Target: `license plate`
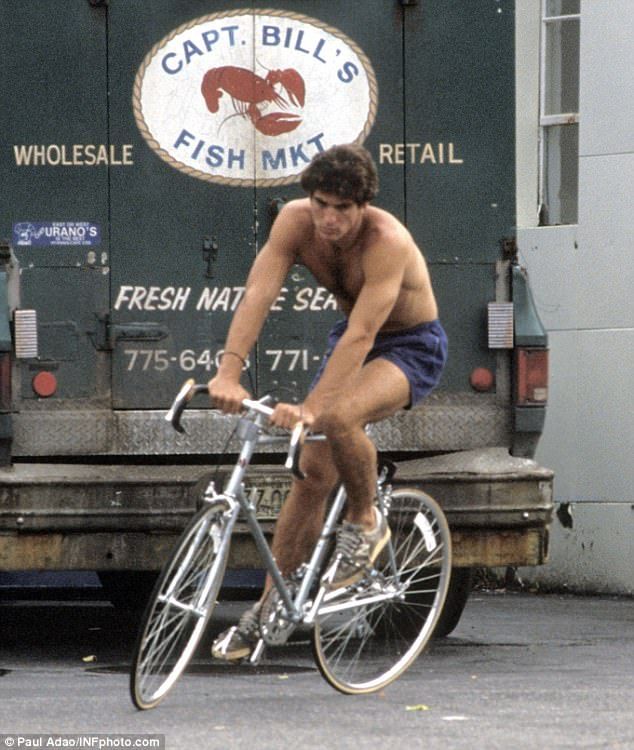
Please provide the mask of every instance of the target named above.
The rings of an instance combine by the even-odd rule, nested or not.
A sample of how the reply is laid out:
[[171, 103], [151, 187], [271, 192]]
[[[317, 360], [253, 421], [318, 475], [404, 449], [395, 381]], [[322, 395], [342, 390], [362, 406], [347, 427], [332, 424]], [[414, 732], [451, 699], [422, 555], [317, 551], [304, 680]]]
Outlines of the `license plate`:
[[254, 505], [256, 509], [256, 515], [258, 519], [266, 519], [268, 520], [277, 518], [280, 510], [290, 491], [291, 483], [289, 479], [280, 477], [281, 478], [267, 478], [267, 480], [261, 480], [251, 486], [247, 482], [246, 492], [250, 500]]

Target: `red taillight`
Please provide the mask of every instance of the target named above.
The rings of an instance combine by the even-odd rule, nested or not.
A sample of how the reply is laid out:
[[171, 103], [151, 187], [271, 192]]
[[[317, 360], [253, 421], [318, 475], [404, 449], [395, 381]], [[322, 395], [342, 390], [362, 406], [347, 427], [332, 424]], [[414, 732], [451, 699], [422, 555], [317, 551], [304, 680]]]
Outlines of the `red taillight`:
[[515, 397], [516, 404], [521, 406], [540, 405], [546, 405], [548, 397], [548, 363], [549, 353], [547, 349], [527, 349], [516, 349], [515, 370], [515, 386], [516, 390]]

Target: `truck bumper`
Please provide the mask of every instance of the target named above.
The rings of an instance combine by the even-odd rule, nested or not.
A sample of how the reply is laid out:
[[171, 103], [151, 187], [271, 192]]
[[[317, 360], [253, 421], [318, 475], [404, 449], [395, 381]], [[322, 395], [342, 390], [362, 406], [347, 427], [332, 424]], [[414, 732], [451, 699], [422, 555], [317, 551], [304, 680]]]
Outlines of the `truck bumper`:
[[[0, 470], [0, 570], [159, 570], [189, 517], [194, 513], [210, 475], [208, 466], [164, 466], [23, 464]], [[493, 567], [509, 565], [539, 565], [546, 561], [548, 553], [548, 530], [552, 515], [552, 472], [527, 459], [512, 458], [506, 449], [493, 448], [401, 462], [393, 482], [395, 486], [417, 486], [439, 501], [449, 520], [454, 548], [454, 565], [461, 567]], [[278, 466], [256, 466], [251, 473], [249, 492], [266, 531], [272, 533], [275, 517], [291, 485], [288, 473]], [[249, 568], [261, 565], [246, 530], [238, 526], [229, 561], [230, 568]]]

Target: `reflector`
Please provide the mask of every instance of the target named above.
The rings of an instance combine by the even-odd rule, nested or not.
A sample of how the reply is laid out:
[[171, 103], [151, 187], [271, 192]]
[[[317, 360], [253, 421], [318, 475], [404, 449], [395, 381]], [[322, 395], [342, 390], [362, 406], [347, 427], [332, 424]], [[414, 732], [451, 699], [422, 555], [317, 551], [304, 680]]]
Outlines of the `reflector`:
[[57, 391], [57, 381], [54, 374], [46, 371], [41, 371], [35, 375], [32, 381], [32, 388], [37, 395], [44, 398], [52, 396]]
[[548, 349], [516, 349], [515, 368], [516, 404], [521, 405], [545, 405], [548, 397]]

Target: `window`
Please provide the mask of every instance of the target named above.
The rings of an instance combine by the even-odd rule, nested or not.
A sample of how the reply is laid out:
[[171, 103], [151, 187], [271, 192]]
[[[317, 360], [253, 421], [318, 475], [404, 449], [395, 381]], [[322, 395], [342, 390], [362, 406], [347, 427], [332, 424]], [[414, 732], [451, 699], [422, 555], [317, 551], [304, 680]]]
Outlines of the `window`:
[[578, 214], [579, 97], [580, 7], [580, 0], [542, 0], [540, 115], [540, 224], [547, 225], [577, 223]]

